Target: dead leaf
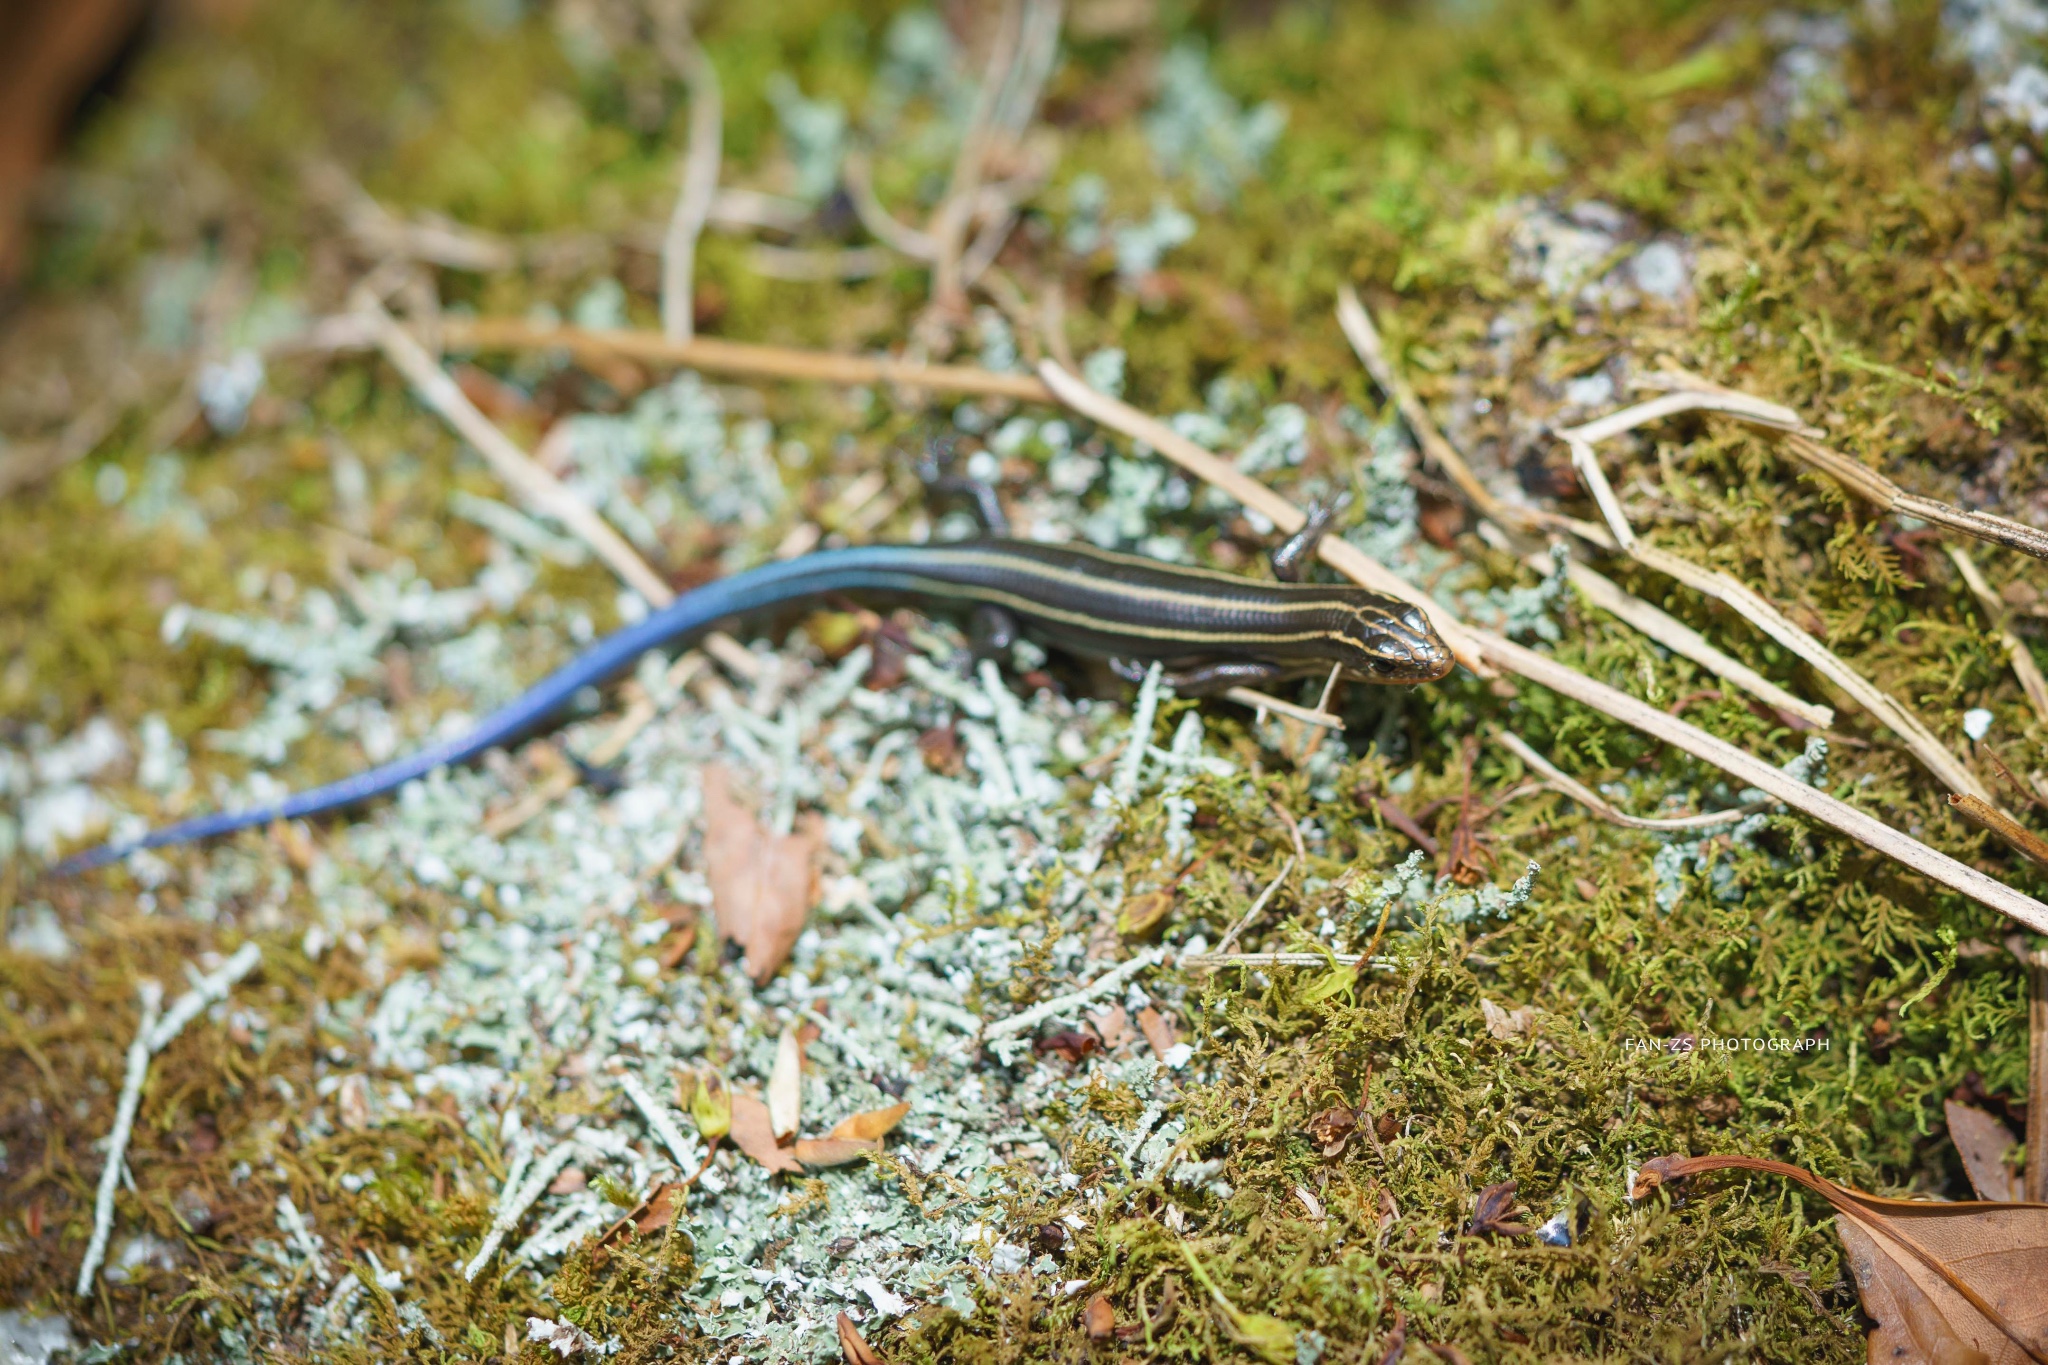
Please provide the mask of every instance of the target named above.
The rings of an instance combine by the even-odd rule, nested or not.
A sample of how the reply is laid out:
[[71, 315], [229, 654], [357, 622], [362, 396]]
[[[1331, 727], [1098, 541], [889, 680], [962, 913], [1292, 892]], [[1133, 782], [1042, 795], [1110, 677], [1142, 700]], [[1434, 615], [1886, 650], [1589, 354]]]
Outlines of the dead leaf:
[[1348, 1106], [1339, 1105], [1328, 1108], [1311, 1118], [1305, 1126], [1307, 1131], [1318, 1143], [1326, 1157], [1338, 1156], [1358, 1124], [1357, 1112]]
[[886, 1359], [867, 1343], [848, 1314], [840, 1312], [837, 1317], [837, 1333], [844, 1365], [886, 1365]]
[[1513, 1207], [1518, 1186], [1516, 1181], [1509, 1180], [1486, 1187], [1478, 1195], [1473, 1216], [1467, 1231], [1476, 1236], [1525, 1236], [1531, 1231], [1526, 1225], [1507, 1219]]
[[803, 1166], [815, 1168], [830, 1167], [849, 1164], [859, 1159], [866, 1153], [881, 1150], [882, 1144], [879, 1140], [831, 1137], [819, 1139], [798, 1139], [789, 1150]]
[[1084, 1320], [1086, 1335], [1090, 1341], [1102, 1341], [1110, 1338], [1115, 1332], [1114, 1310], [1105, 1294], [1097, 1293], [1090, 1298], [1084, 1310]]
[[1982, 1109], [1948, 1100], [1944, 1105], [1949, 1132], [1973, 1188], [1981, 1199], [1998, 1202], [2018, 1202], [2024, 1199], [2022, 1179], [2004, 1160], [2004, 1153], [2015, 1144], [2011, 1130], [2000, 1120]]
[[1314, 1222], [1321, 1224], [1326, 1220], [1327, 1214], [1320, 1201], [1304, 1186], [1297, 1185], [1292, 1192]]
[[1739, 1156], [1664, 1157], [1647, 1162], [1638, 1172], [1632, 1197], [1640, 1198], [1662, 1183], [1714, 1170], [1729, 1169], [1770, 1173], [1797, 1181], [1825, 1197], [1839, 1215], [1837, 1223], [1866, 1314], [1877, 1323], [1869, 1338], [1869, 1360], [1906, 1364], [2048, 1365], [2048, 1267], [2048, 1203], [1943, 1202], [1888, 1199], [1841, 1187], [1789, 1164]]
[[671, 971], [680, 965], [695, 944], [697, 935], [697, 925], [691, 922], [671, 931], [663, 941], [657, 958], [663, 969]]
[[1165, 922], [1175, 903], [1174, 892], [1169, 888], [1135, 894], [1124, 901], [1118, 916], [1117, 927], [1120, 933], [1129, 937], [1145, 937], [1157, 931]]
[[835, 1139], [847, 1139], [877, 1141], [891, 1132], [912, 1107], [907, 1100], [885, 1108], [861, 1112], [850, 1116], [833, 1127], [827, 1137]]
[[822, 844], [822, 826], [814, 819], [801, 820], [795, 833], [776, 836], [731, 795], [732, 777], [726, 765], [714, 763], [706, 767], [703, 778], [705, 875], [712, 894], [714, 914], [720, 936], [741, 944], [749, 974], [763, 986], [783, 964], [804, 926], [818, 891], [817, 856]]
[[1036, 1054], [1056, 1053], [1072, 1065], [1101, 1049], [1102, 1043], [1094, 1034], [1073, 1030], [1061, 1030], [1034, 1042], [1033, 1049]]
[[751, 1093], [735, 1091], [730, 1094], [730, 1141], [746, 1155], [770, 1172], [801, 1172], [802, 1165], [793, 1152], [777, 1143], [773, 1131], [768, 1106]]
[[1511, 1011], [1504, 1009], [1490, 1000], [1482, 999], [1480, 1005], [1488, 1033], [1497, 1040], [1508, 1041], [1520, 1036], [1528, 1036], [1533, 1030], [1536, 1010], [1531, 1006], [1522, 1006]]
[[777, 1141], [784, 1141], [794, 1136], [800, 1124], [803, 1053], [796, 1027], [792, 1024], [785, 1028], [778, 1042], [776, 1057], [768, 1082], [767, 1099], [772, 1131]]
[[1104, 1047], [1113, 1050], [1119, 1047], [1132, 1036], [1128, 1014], [1122, 1005], [1113, 1005], [1089, 1015], [1087, 1020], [1100, 1038]]
[[580, 1168], [572, 1165], [563, 1169], [548, 1188], [546, 1193], [557, 1197], [575, 1193], [584, 1189], [588, 1183], [587, 1174]]
[[1138, 1025], [1156, 1056], [1163, 1062], [1167, 1054], [1178, 1042], [1176, 1031], [1170, 1018], [1155, 1008], [1148, 1006], [1138, 1014]]
[[629, 1227], [640, 1237], [662, 1229], [672, 1222], [686, 1199], [688, 1186], [685, 1182], [671, 1181], [659, 1185], [631, 1211], [612, 1224], [598, 1240], [598, 1246], [611, 1246], [623, 1239]]

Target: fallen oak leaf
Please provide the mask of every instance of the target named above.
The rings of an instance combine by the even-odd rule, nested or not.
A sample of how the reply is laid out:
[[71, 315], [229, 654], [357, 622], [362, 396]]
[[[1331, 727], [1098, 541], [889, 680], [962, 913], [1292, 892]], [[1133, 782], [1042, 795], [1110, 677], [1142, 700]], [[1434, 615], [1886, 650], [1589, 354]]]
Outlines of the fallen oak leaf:
[[1998, 1202], [2018, 1202], [2024, 1198], [2021, 1178], [2004, 1160], [2004, 1153], [2015, 1144], [2011, 1130], [1997, 1117], [1977, 1107], [1947, 1100], [1944, 1106], [1949, 1133], [1973, 1188], [1981, 1199]]
[[719, 936], [740, 944], [748, 971], [758, 985], [765, 985], [787, 958], [805, 924], [818, 891], [817, 857], [822, 845], [822, 827], [814, 818], [801, 821], [796, 832], [777, 836], [732, 795], [732, 773], [723, 763], [707, 765], [702, 779], [704, 815], [703, 858]]
[[804, 1168], [793, 1151], [776, 1142], [768, 1107], [759, 1097], [747, 1092], [733, 1091], [730, 1095], [730, 1141], [746, 1155], [772, 1174], [779, 1172], [799, 1173]]
[[1714, 1170], [1729, 1169], [1774, 1174], [1796, 1181], [1824, 1197], [1838, 1211], [1837, 1230], [1847, 1250], [1866, 1314], [1876, 1322], [1868, 1340], [1871, 1361], [2005, 1365], [2048, 1365], [2048, 1271], [2048, 1203], [1942, 1202], [1887, 1199], [1840, 1186], [1787, 1163], [1737, 1156], [1672, 1157], [1647, 1161], [1638, 1172], [1630, 1197], [1640, 1199], [1663, 1183]]
[[909, 1101], [904, 1101], [881, 1109], [860, 1112], [842, 1120], [829, 1131], [828, 1138], [870, 1141], [878, 1141], [892, 1131], [908, 1113], [911, 1107]]
[[1114, 1336], [1116, 1326], [1113, 1308], [1105, 1294], [1097, 1293], [1088, 1300], [1083, 1315], [1086, 1335], [1090, 1341], [1104, 1341]]

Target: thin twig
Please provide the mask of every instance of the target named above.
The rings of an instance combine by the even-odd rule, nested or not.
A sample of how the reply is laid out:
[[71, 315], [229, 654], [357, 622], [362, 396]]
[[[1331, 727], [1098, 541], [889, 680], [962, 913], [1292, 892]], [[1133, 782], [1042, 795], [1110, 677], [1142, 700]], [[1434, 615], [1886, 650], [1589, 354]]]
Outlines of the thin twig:
[[445, 321], [444, 340], [453, 348], [481, 351], [525, 351], [559, 349], [584, 357], [617, 357], [719, 373], [822, 382], [847, 386], [896, 385], [928, 391], [1005, 398], [1051, 404], [1057, 401], [1049, 388], [1035, 377], [960, 366], [918, 364], [881, 356], [860, 356], [750, 344], [700, 337], [684, 344], [671, 341], [660, 333], [638, 330], [593, 330], [533, 323], [522, 319], [498, 317], [467, 319], [453, 316]]
[[1340, 326], [1372, 378], [1392, 399], [1429, 462], [1456, 485], [1481, 515], [1508, 531], [1529, 533], [1538, 529], [1525, 509], [1511, 508], [1500, 500], [1482, 482], [1459, 453], [1440, 432], [1415, 390], [1392, 362], [1374, 322], [1349, 283], [1339, 289], [1337, 314]]
[[1389, 970], [1394, 964], [1387, 960], [1373, 957], [1368, 954], [1293, 952], [1216, 953], [1183, 955], [1179, 960], [1180, 966], [1191, 969], [1250, 968], [1285, 966], [1310, 967], [1319, 966], [1354, 967], [1367, 962], [1375, 970]]
[[504, 482], [534, 510], [557, 521], [585, 542], [618, 576], [656, 607], [667, 606], [675, 596], [666, 583], [600, 515], [565, 485], [541, 467], [484, 415], [419, 344], [374, 298], [359, 297], [358, 309], [372, 321], [376, 343], [424, 402], [476, 449]]
[[[1575, 466], [1607, 521], [1609, 531], [1625, 553], [1638, 562], [1730, 607], [1768, 636], [1820, 672], [1896, 735], [1944, 786], [1989, 800], [1989, 793], [1973, 773], [1903, 703], [1883, 692], [1813, 635], [1798, 626], [1752, 588], [1728, 573], [1710, 569], [1636, 538], [1591, 445], [1579, 433], [1588, 427], [1560, 433], [1570, 448]], [[1630, 428], [1601, 422], [1601, 434], [1612, 436]]]
[[1165, 948], [1154, 948], [1127, 960], [1078, 990], [1046, 1000], [1035, 1006], [1001, 1020], [989, 1023], [982, 1029], [982, 1039], [988, 1041], [1029, 1031], [1046, 1020], [1067, 1012], [1074, 1011], [1096, 999], [1116, 991], [1141, 972], [1161, 963], [1168, 953]]
[[1764, 808], [1767, 803], [1747, 804], [1733, 809], [1681, 817], [1651, 818], [1629, 815], [1606, 801], [1596, 793], [1558, 769], [1525, 741], [1511, 731], [1501, 731], [1497, 736], [1499, 742], [1546, 779], [1544, 785], [1580, 803], [1602, 818], [1627, 827], [1663, 831], [1680, 831], [1715, 827], [1736, 822]]
[[847, 155], [844, 167], [844, 184], [858, 220], [868, 233], [892, 250], [915, 261], [930, 262], [937, 258], [938, 244], [929, 233], [901, 222], [881, 202], [874, 188], [871, 163], [864, 152], [856, 150]]
[[1249, 687], [1234, 686], [1223, 691], [1221, 696], [1261, 712], [1269, 711], [1307, 725], [1341, 731], [1345, 729], [1344, 723], [1340, 717], [1324, 709], [1303, 707]]
[[1992, 833], [2036, 867], [2048, 869], [2048, 842], [1993, 804], [1971, 795], [1951, 793], [1947, 799], [1952, 812], [1969, 824]]
[[[1338, 316], [1341, 327], [1378, 385], [1391, 396], [1427, 457], [1463, 492], [1476, 510], [1506, 533], [1530, 535], [1550, 526], [1581, 530], [1571, 519], [1504, 504], [1488, 490], [1432, 420], [1416, 392], [1386, 352], [1378, 330], [1354, 291], [1347, 286], [1339, 294]], [[1573, 584], [1594, 602], [1639, 631], [1772, 706], [1786, 710], [1823, 728], [1833, 723], [1833, 710], [1800, 700], [1715, 647], [1671, 615], [1633, 595], [1574, 559], [1566, 570]], [[1746, 410], [1759, 411], [1769, 406], [1750, 399]]]
[[950, 176], [946, 192], [934, 212], [927, 232], [933, 243], [932, 304], [949, 313], [964, 305], [964, 285], [961, 275], [961, 257], [965, 236], [979, 193], [992, 120], [1018, 54], [1022, 17], [1017, 0], [1005, 0], [999, 16], [996, 34]]
[[[1624, 590], [1603, 575], [1574, 559], [1567, 566], [1568, 581], [1593, 605], [1612, 614], [1651, 639], [1771, 705], [1821, 728], [1831, 727], [1836, 717], [1831, 707], [1804, 701], [1717, 648], [1692, 628], [1655, 605]], [[1548, 567], [1541, 559], [1531, 559], [1531, 565], [1540, 569]]]
[[694, 335], [694, 261], [696, 245], [716, 198], [722, 151], [722, 97], [715, 67], [689, 32], [681, 14], [664, 26], [664, 46], [690, 88], [689, 136], [680, 189], [663, 243], [661, 312], [664, 334], [673, 341], [687, 343]]
[[2026, 644], [2012, 628], [2009, 611], [1965, 550], [1958, 546], [1948, 546], [1947, 551], [1992, 626], [1999, 634], [2009, 656], [2013, 670], [2038, 719], [2048, 726], [2048, 683]]
[[1218, 955], [1226, 953], [1245, 929], [1254, 921], [1297, 866], [1297, 859], [1291, 854], [1282, 869], [1266, 886], [1244, 914], [1230, 929], [1219, 943], [1215, 951]]
[[[2048, 559], [2048, 532], [1996, 515], [1964, 509], [1942, 501], [1907, 492], [1883, 474], [1819, 442], [1820, 432], [1797, 422], [1795, 414], [1790, 425], [1760, 417], [1739, 404], [1704, 403], [1692, 405], [1757, 426], [1796, 459], [1836, 480], [1846, 491], [1898, 517], [1910, 517], [2039, 558]], [[1735, 390], [1730, 390], [1674, 366], [1642, 377], [1636, 382], [1645, 387], [1670, 387], [1689, 393], [1736, 400], [1785, 413], [1790, 411]]]
[[[2048, 932], [2048, 907], [1859, 811], [1725, 741], [1546, 656], [1469, 625], [1345, 541], [1326, 537], [1319, 547], [1319, 558], [1364, 585], [1423, 605], [1462, 663], [1469, 656], [1491, 676], [1495, 669], [1505, 669], [1580, 702], [1642, 732], [1669, 743], [1946, 886], [2042, 932]], [[1299, 529], [1306, 516], [1279, 494], [1157, 421], [1098, 391], [1047, 361], [1038, 368], [1049, 386], [1077, 411], [1147, 443], [1176, 464], [1217, 487], [1285, 530]]]

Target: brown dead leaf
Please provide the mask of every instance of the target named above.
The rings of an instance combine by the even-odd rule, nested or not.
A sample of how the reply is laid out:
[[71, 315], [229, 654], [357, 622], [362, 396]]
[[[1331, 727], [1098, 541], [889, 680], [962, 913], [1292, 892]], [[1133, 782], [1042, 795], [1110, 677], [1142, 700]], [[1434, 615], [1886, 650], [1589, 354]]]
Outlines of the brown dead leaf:
[[1155, 1008], [1148, 1006], [1138, 1014], [1138, 1026], [1157, 1057], [1164, 1063], [1166, 1055], [1178, 1042], [1177, 1033], [1170, 1018]]
[[1942, 1202], [1887, 1199], [1842, 1187], [1789, 1164], [1739, 1156], [1664, 1157], [1647, 1162], [1638, 1172], [1632, 1196], [1638, 1199], [1662, 1183], [1718, 1169], [1764, 1172], [1794, 1180], [1822, 1195], [1838, 1211], [1837, 1223], [1866, 1314], [1877, 1322], [1869, 1338], [1869, 1360], [1897, 1365], [1980, 1365], [2048, 1365], [2048, 1267], [2048, 1203]]
[[1487, 999], [1482, 999], [1480, 1005], [1488, 1033], [1497, 1040], [1506, 1041], [1533, 1033], [1536, 1010], [1531, 1006], [1523, 1006], [1510, 1011]]
[[827, 1137], [835, 1139], [850, 1139], [868, 1141], [878, 1141], [893, 1130], [910, 1109], [908, 1100], [885, 1108], [861, 1112], [850, 1116], [833, 1127]]
[[1348, 1106], [1338, 1105], [1327, 1108], [1311, 1118], [1305, 1126], [1307, 1131], [1319, 1145], [1327, 1158], [1339, 1155], [1358, 1124], [1357, 1112]]
[[1102, 1041], [1105, 1048], [1113, 1050], [1119, 1047], [1132, 1036], [1128, 1015], [1123, 1006], [1113, 1004], [1088, 1016], [1088, 1022]]
[[664, 970], [673, 971], [679, 966], [695, 944], [697, 936], [697, 925], [691, 922], [669, 932], [662, 941], [657, 959]]
[[801, 820], [795, 833], [776, 836], [732, 795], [732, 776], [726, 765], [714, 763], [706, 767], [703, 778], [705, 875], [712, 894], [714, 914], [720, 936], [741, 944], [749, 974], [764, 986], [784, 962], [804, 926], [818, 891], [817, 855], [822, 845], [822, 826], [814, 819]]
[[843, 1365], [886, 1365], [886, 1359], [867, 1343], [848, 1314], [840, 1311], [836, 1321], [838, 1340], [842, 1353]]
[[768, 1107], [760, 1098], [750, 1093], [735, 1090], [730, 1093], [730, 1125], [729, 1140], [745, 1154], [770, 1172], [801, 1172], [802, 1165], [793, 1151], [778, 1144], [774, 1135]]
[[880, 1150], [883, 1144], [877, 1139], [828, 1137], [820, 1139], [800, 1139], [789, 1149], [803, 1166], [815, 1168], [830, 1167], [849, 1164], [859, 1159], [866, 1153]]
[[1090, 1341], [1101, 1341], [1109, 1339], [1115, 1332], [1115, 1318], [1112, 1306], [1105, 1294], [1097, 1293], [1090, 1298], [1084, 1310], [1084, 1320], [1086, 1335]]
[[1526, 1225], [1509, 1220], [1518, 1186], [1516, 1181], [1510, 1180], [1485, 1187], [1477, 1197], [1474, 1214], [1467, 1230], [1474, 1236], [1525, 1236], [1531, 1231]]
[[2015, 1144], [2011, 1131], [2000, 1119], [1982, 1109], [1948, 1100], [1944, 1106], [1951, 1138], [1958, 1151], [1973, 1188], [1981, 1199], [1997, 1202], [2018, 1202], [2024, 1199], [2022, 1179], [2004, 1160], [2004, 1153]]
[[671, 1181], [659, 1185], [631, 1211], [611, 1225], [599, 1239], [598, 1246], [612, 1246], [624, 1238], [629, 1227], [638, 1236], [645, 1236], [662, 1229], [672, 1222], [687, 1199], [687, 1182]]
[[1101, 1049], [1101, 1041], [1095, 1034], [1074, 1030], [1062, 1030], [1035, 1041], [1032, 1048], [1036, 1054], [1056, 1053], [1071, 1064], [1076, 1064]]

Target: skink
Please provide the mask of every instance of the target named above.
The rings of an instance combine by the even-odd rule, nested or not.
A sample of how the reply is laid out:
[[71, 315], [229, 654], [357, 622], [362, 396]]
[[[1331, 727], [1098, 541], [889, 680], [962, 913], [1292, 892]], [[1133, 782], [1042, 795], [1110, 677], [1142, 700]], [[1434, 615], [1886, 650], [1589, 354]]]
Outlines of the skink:
[[[1078, 546], [988, 538], [939, 545], [859, 547], [821, 551], [708, 583], [603, 640], [461, 736], [344, 779], [263, 806], [193, 818], [76, 855], [52, 869], [59, 876], [103, 865], [136, 850], [161, 847], [350, 806], [387, 793], [439, 767], [469, 760], [531, 732], [562, 710], [581, 689], [616, 676], [650, 648], [685, 645], [721, 622], [829, 596], [916, 604], [978, 613], [984, 631], [996, 636], [1012, 625], [1050, 646], [1118, 662], [1125, 673], [1155, 660], [1171, 670], [1169, 681], [1191, 694], [1339, 671], [1374, 683], [1413, 684], [1440, 679], [1453, 667], [1448, 648], [1417, 607], [1358, 587], [1269, 581]], [[1296, 578], [1326, 519], [1320, 516], [1274, 555], [1275, 570]]]

